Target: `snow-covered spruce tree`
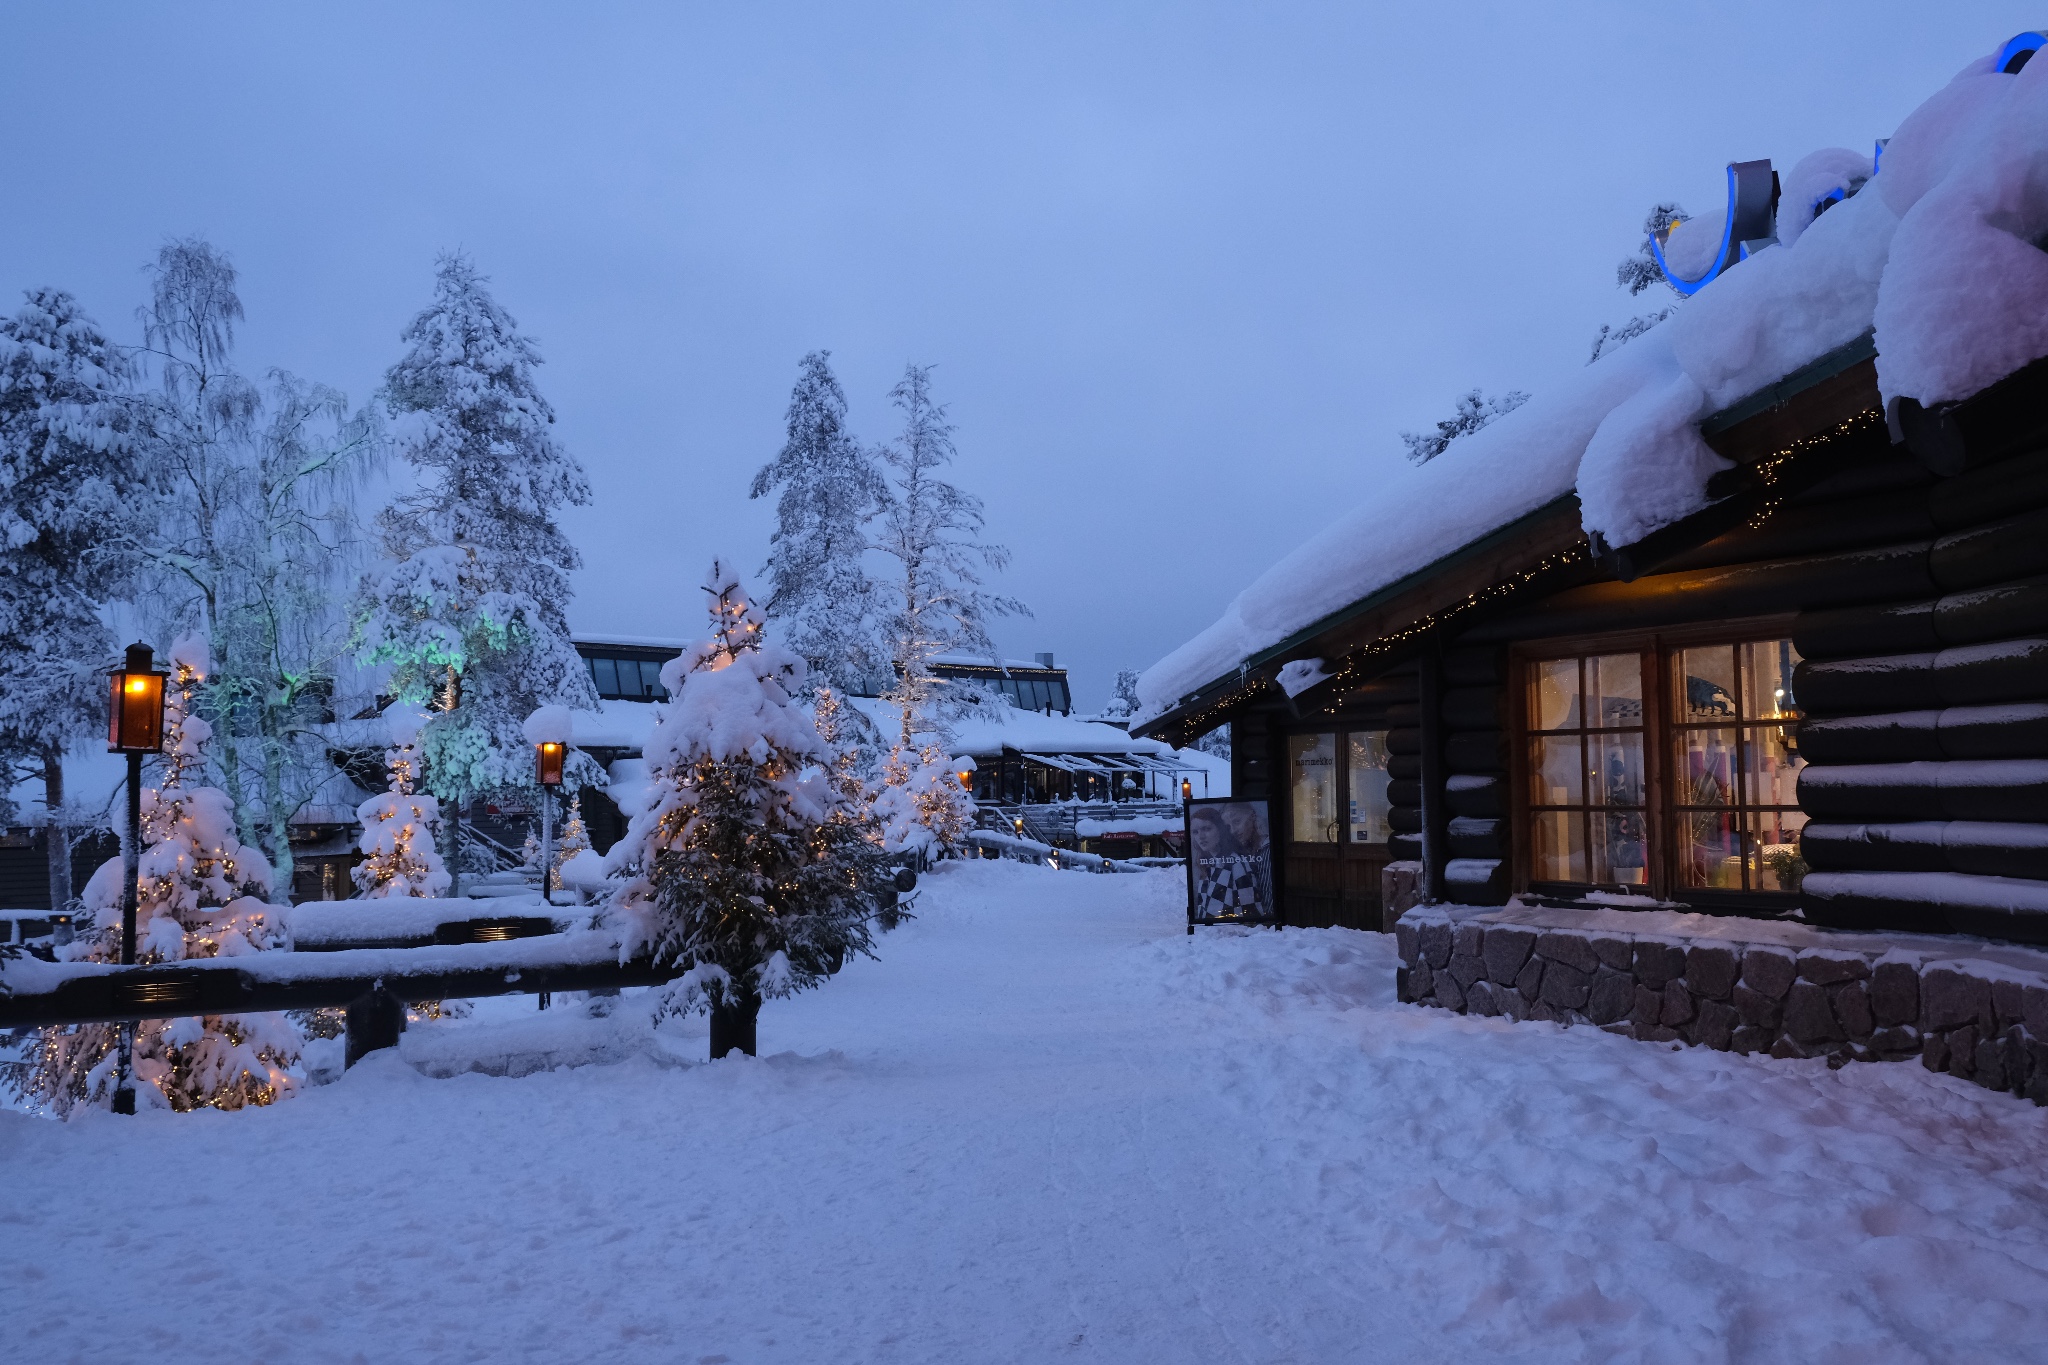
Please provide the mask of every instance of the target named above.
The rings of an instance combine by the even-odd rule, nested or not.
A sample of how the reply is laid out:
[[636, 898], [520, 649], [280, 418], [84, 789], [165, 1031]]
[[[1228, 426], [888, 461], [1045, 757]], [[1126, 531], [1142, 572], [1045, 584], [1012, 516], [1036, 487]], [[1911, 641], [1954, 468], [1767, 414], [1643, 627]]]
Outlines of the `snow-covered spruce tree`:
[[[566, 610], [580, 556], [555, 519], [562, 506], [587, 504], [591, 492], [580, 464], [552, 435], [554, 414], [536, 386], [539, 351], [488, 291], [487, 280], [465, 256], [450, 254], [439, 261], [433, 301], [403, 332], [408, 352], [387, 372], [385, 394], [398, 451], [414, 470], [418, 486], [395, 499], [379, 517], [390, 565], [363, 584], [358, 639], [363, 663], [392, 665], [391, 689], [407, 704], [441, 703], [422, 733], [426, 786], [448, 806], [443, 839], [453, 860], [461, 806], [485, 791], [534, 788], [531, 759], [520, 729], [526, 716], [547, 703], [594, 709], [597, 701], [588, 672], [569, 639]], [[603, 774], [586, 755], [572, 754], [567, 781], [600, 783]]]
[[[186, 638], [172, 647], [173, 678], [166, 690], [166, 746], [160, 785], [142, 794], [143, 846], [138, 861], [137, 961], [145, 964], [244, 954], [289, 946], [279, 906], [268, 904], [271, 870], [260, 851], [239, 842], [231, 804], [221, 788], [200, 784], [212, 727], [194, 712], [205, 673], [204, 643]], [[210, 1106], [232, 1110], [290, 1095], [296, 1084], [287, 1069], [297, 1060], [302, 1035], [282, 1013], [261, 1013], [143, 1021], [137, 1027], [133, 1062], [139, 1100], [180, 1111]], [[33, 1105], [67, 1115], [79, 1106], [109, 1104], [114, 1086], [116, 1025], [87, 1025], [41, 1029], [24, 1062], [5, 1076], [12, 1088]], [[81, 897], [94, 925], [67, 949], [71, 960], [112, 961], [119, 959], [125, 865], [118, 856], [97, 869]]]
[[872, 810], [880, 824], [882, 849], [890, 854], [915, 854], [927, 860], [955, 854], [966, 846], [966, 836], [974, 829], [977, 807], [971, 794], [960, 785], [953, 765], [943, 749], [929, 743], [914, 752], [899, 747], [885, 761], [880, 789], [873, 795]]
[[552, 867], [559, 885], [561, 869], [577, 855], [592, 848], [589, 834], [580, 809], [580, 791], [572, 794], [568, 811], [562, 827], [557, 834]]
[[1135, 715], [1139, 708], [1136, 686], [1140, 675], [1137, 670], [1122, 669], [1118, 672], [1113, 688], [1112, 698], [1103, 708], [1101, 714], [1106, 718], [1119, 719]]
[[132, 425], [123, 403], [133, 367], [66, 292], [48, 288], [28, 290], [23, 308], [0, 322], [0, 750], [17, 776], [41, 775], [51, 904], [60, 909], [73, 901], [70, 849], [71, 812], [67, 811], [62, 769], [65, 752], [104, 724], [102, 687], [96, 675], [115, 649], [100, 609], [123, 588], [133, 563], [130, 551], [148, 501], [138, 486]]
[[392, 741], [386, 752], [389, 789], [361, 804], [356, 811], [363, 830], [359, 846], [366, 858], [353, 869], [352, 878], [364, 897], [438, 897], [447, 894], [451, 879], [433, 843], [439, 824], [438, 803], [430, 796], [418, 792], [420, 716], [395, 708], [385, 717]]
[[1427, 433], [1401, 432], [1401, 439], [1407, 447], [1409, 460], [1420, 465], [1437, 457], [1455, 441], [1481, 429], [1527, 402], [1530, 395], [1519, 390], [1489, 398], [1476, 388], [1458, 398], [1452, 417], [1436, 423], [1435, 430]]
[[777, 528], [770, 537], [768, 616], [784, 626], [789, 648], [807, 660], [812, 686], [831, 684], [843, 692], [886, 673], [890, 659], [877, 633], [878, 587], [862, 564], [868, 548], [867, 523], [886, 499], [884, 482], [871, 456], [846, 429], [846, 400], [830, 368], [828, 351], [814, 351], [804, 356], [786, 415], [786, 441], [780, 452], [756, 474], [749, 495], [756, 499], [777, 491]]
[[761, 1002], [820, 984], [852, 954], [871, 954], [869, 923], [878, 908], [873, 826], [832, 781], [836, 756], [795, 694], [803, 691], [806, 669], [800, 657], [762, 640], [762, 622], [728, 565], [716, 560], [703, 587], [711, 609], [712, 634], [663, 668], [663, 682], [672, 696], [646, 746], [656, 792], [608, 860], [623, 877], [610, 902], [627, 927], [622, 953], [650, 950], [657, 960], [689, 968], [665, 989], [663, 1012], [711, 1011], [711, 1055], [755, 1051], [755, 1024]]
[[273, 370], [266, 391], [233, 369], [234, 326], [243, 318], [235, 269], [225, 256], [203, 240], [167, 243], [154, 265], [151, 302], [142, 310], [145, 343], [141, 354], [157, 383], [136, 393], [131, 406], [142, 469], [159, 496], [137, 549], [151, 576], [144, 599], [166, 631], [196, 626], [207, 639], [212, 665], [197, 707], [213, 724], [216, 741], [210, 757], [236, 813], [241, 840], [264, 847], [284, 886], [291, 877], [290, 819], [333, 775], [321, 726], [349, 626], [341, 602], [362, 546], [351, 499], [380, 450], [370, 413], [350, 413], [340, 392]]
[[[1689, 216], [1676, 202], [1663, 202], [1654, 206], [1644, 221], [1642, 239], [1635, 250], [1618, 264], [1616, 271], [1617, 284], [1634, 297], [1661, 284], [1670, 289], [1678, 302], [1683, 299], [1665, 277], [1650, 248], [1650, 239], [1661, 238], [1676, 224], [1689, 221]], [[1651, 313], [1633, 317], [1618, 327], [1603, 324], [1593, 342], [1588, 364], [1593, 363], [1672, 316], [1678, 306], [1675, 301]]]

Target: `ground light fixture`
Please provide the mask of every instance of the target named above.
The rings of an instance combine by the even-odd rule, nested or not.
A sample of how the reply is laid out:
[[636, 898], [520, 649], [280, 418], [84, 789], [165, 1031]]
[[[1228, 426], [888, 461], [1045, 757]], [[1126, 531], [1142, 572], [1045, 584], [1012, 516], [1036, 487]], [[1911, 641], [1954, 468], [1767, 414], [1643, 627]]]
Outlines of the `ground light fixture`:
[[[123, 848], [124, 870], [120, 964], [128, 967], [135, 963], [139, 893], [140, 801], [143, 757], [161, 751], [164, 734], [164, 687], [167, 675], [156, 670], [151, 646], [138, 642], [127, 647], [123, 666], [109, 674], [109, 752], [121, 752], [127, 756], [127, 830]], [[123, 1020], [119, 1025], [113, 1111], [131, 1116], [135, 1111], [132, 1065], [135, 1020]]]

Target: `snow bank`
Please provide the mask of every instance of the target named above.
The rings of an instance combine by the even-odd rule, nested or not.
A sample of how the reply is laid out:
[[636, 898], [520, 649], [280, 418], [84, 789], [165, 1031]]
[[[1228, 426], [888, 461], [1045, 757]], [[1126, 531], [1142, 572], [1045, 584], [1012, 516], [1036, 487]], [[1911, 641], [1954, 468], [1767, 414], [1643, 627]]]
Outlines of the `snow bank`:
[[[1998, 74], [1988, 53], [1913, 112], [1886, 146], [1878, 173], [1858, 188], [1869, 159], [1843, 149], [1819, 151], [1793, 166], [1780, 207], [1778, 244], [1731, 268], [1656, 328], [1420, 466], [1391, 475], [1374, 499], [1299, 547], [1244, 590], [1216, 623], [1154, 665], [1138, 681], [1139, 721], [1157, 715], [1297, 632], [1569, 493], [1577, 493], [1584, 529], [1613, 545], [1626, 545], [1704, 506], [1706, 478], [1723, 465], [1698, 436], [1697, 422], [1874, 330], [1882, 394], [1931, 402], [1964, 397], [2048, 352], [2048, 254], [2034, 244], [2048, 238], [2048, 61], [2031, 62], [2016, 76]], [[1672, 245], [1716, 237], [1705, 223], [1676, 232]], [[1858, 189], [1814, 218], [1821, 200]]]

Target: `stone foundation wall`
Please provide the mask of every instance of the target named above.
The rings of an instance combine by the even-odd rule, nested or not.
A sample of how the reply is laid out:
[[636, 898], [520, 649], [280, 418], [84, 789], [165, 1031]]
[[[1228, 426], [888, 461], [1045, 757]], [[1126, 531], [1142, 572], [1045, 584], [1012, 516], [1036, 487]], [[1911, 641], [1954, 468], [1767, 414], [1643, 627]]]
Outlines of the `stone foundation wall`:
[[1789, 1058], [1826, 1057], [1830, 1062], [1919, 1060], [1925, 1066], [2048, 1105], [2048, 971], [1957, 954], [1957, 943], [1872, 942], [1876, 935], [1852, 935], [1845, 947], [1826, 942], [1825, 932], [1791, 925], [1759, 942], [1728, 936], [1728, 921], [1712, 922], [1713, 936], [1628, 931], [1617, 926], [1635, 918], [1697, 924], [1701, 917], [1606, 912], [1593, 924], [1504, 922], [1503, 914], [1428, 907], [1409, 911], [1396, 925], [1401, 963], [1397, 985], [1401, 1000], [1474, 1014], [1590, 1025], [1638, 1039]]

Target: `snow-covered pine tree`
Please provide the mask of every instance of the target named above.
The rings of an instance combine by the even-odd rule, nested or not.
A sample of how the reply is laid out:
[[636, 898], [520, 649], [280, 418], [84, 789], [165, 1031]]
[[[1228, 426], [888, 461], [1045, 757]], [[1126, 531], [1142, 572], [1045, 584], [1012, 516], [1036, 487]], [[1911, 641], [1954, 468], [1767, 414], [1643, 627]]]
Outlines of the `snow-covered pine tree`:
[[438, 897], [447, 894], [451, 879], [433, 843], [439, 824], [438, 803], [430, 796], [418, 793], [420, 717], [395, 708], [386, 717], [391, 743], [386, 752], [389, 790], [360, 804], [356, 814], [363, 827], [359, 848], [367, 856], [353, 869], [352, 878], [364, 897]]
[[711, 613], [711, 635], [665, 666], [662, 680], [671, 697], [646, 746], [656, 793], [607, 861], [623, 878], [609, 903], [627, 929], [623, 952], [649, 949], [660, 962], [686, 964], [689, 970], [664, 990], [664, 1012], [712, 1012], [711, 1055], [753, 1050], [760, 1003], [821, 984], [852, 954], [871, 954], [869, 922], [878, 909], [872, 826], [830, 779], [837, 757], [796, 695], [804, 690], [806, 666], [795, 654], [762, 640], [762, 620], [726, 563], [715, 560], [703, 587]]
[[885, 484], [871, 456], [846, 429], [846, 399], [830, 368], [828, 351], [814, 351], [804, 356], [786, 415], [786, 442], [780, 452], [756, 474], [749, 495], [756, 499], [777, 491], [777, 529], [772, 533], [766, 614], [784, 626], [789, 648], [807, 660], [812, 685], [831, 684], [843, 692], [885, 675], [890, 660], [877, 632], [879, 590], [862, 563], [869, 547], [865, 526], [886, 499]]
[[873, 798], [872, 809], [880, 825], [882, 850], [894, 854], [913, 854], [927, 860], [958, 854], [966, 845], [966, 837], [974, 828], [977, 806], [971, 794], [961, 786], [946, 751], [931, 743], [914, 752], [898, 747], [884, 763], [881, 786]]
[[[452, 857], [460, 806], [486, 790], [533, 788], [532, 766], [521, 730], [524, 718], [544, 704], [595, 709], [594, 686], [569, 637], [566, 612], [580, 556], [555, 519], [562, 507], [587, 504], [591, 493], [582, 468], [551, 434], [554, 414], [536, 386], [539, 351], [487, 289], [487, 280], [467, 257], [452, 253], [439, 260], [433, 301], [403, 332], [408, 351], [386, 374], [385, 402], [394, 416], [397, 448], [417, 475], [417, 488], [396, 498], [379, 518], [391, 564], [364, 584], [358, 636], [364, 663], [392, 665], [391, 689], [407, 704], [444, 703], [422, 732], [426, 787], [452, 807], [444, 827]], [[603, 775], [586, 755], [572, 754], [568, 781], [598, 783]]]
[[568, 812], [562, 828], [557, 832], [552, 868], [559, 886], [561, 869], [578, 854], [592, 848], [590, 837], [580, 809], [580, 790], [572, 794]]
[[1426, 463], [1440, 455], [1453, 442], [1481, 429], [1527, 402], [1530, 395], [1518, 390], [1489, 398], [1476, 388], [1457, 399], [1452, 417], [1438, 422], [1434, 431], [1425, 433], [1400, 432], [1403, 443], [1407, 446], [1409, 459], [1416, 464]]
[[[1670, 287], [1650, 248], [1651, 238], [1662, 238], [1672, 226], [1689, 220], [1689, 216], [1675, 201], [1655, 204], [1645, 219], [1642, 239], [1635, 250], [1618, 264], [1616, 271], [1617, 284], [1634, 297], [1660, 284]], [[1617, 349], [1671, 316], [1678, 306], [1673, 302], [1649, 314], [1635, 316], [1617, 327], [1603, 324], [1593, 341], [1588, 365]], [[1682, 300], [1674, 287], [1671, 294]]]
[[1126, 718], [1136, 714], [1139, 708], [1136, 686], [1140, 675], [1137, 670], [1120, 669], [1115, 680], [1112, 697], [1100, 713], [1106, 718], [1117, 719]]
[[148, 499], [139, 494], [132, 427], [122, 401], [133, 375], [129, 361], [64, 290], [28, 290], [23, 308], [0, 322], [0, 755], [42, 776], [50, 900], [59, 909], [71, 903], [70, 820], [63, 783], [63, 755], [104, 723], [102, 689], [95, 675], [115, 648], [100, 608], [123, 588], [133, 562], [130, 550]]
[[[280, 907], [269, 904], [271, 869], [259, 850], [238, 839], [231, 804], [221, 788], [200, 784], [212, 727], [194, 712], [207, 668], [204, 643], [188, 637], [171, 647], [173, 675], [166, 692], [166, 742], [160, 786], [142, 794], [143, 846], [138, 861], [137, 961], [144, 964], [243, 954], [289, 946]], [[287, 1070], [298, 1058], [302, 1035], [283, 1013], [262, 1013], [142, 1021], [137, 1027], [133, 1062], [139, 1100], [180, 1111], [209, 1106], [230, 1109], [271, 1102], [292, 1093], [296, 1083]], [[66, 1116], [79, 1106], [110, 1103], [114, 1082], [114, 1024], [40, 1029], [26, 1059], [4, 1075], [10, 1087], [34, 1105]], [[113, 961], [119, 957], [125, 864], [118, 856], [103, 864], [88, 882], [81, 900], [95, 922], [66, 950], [70, 960]]]

